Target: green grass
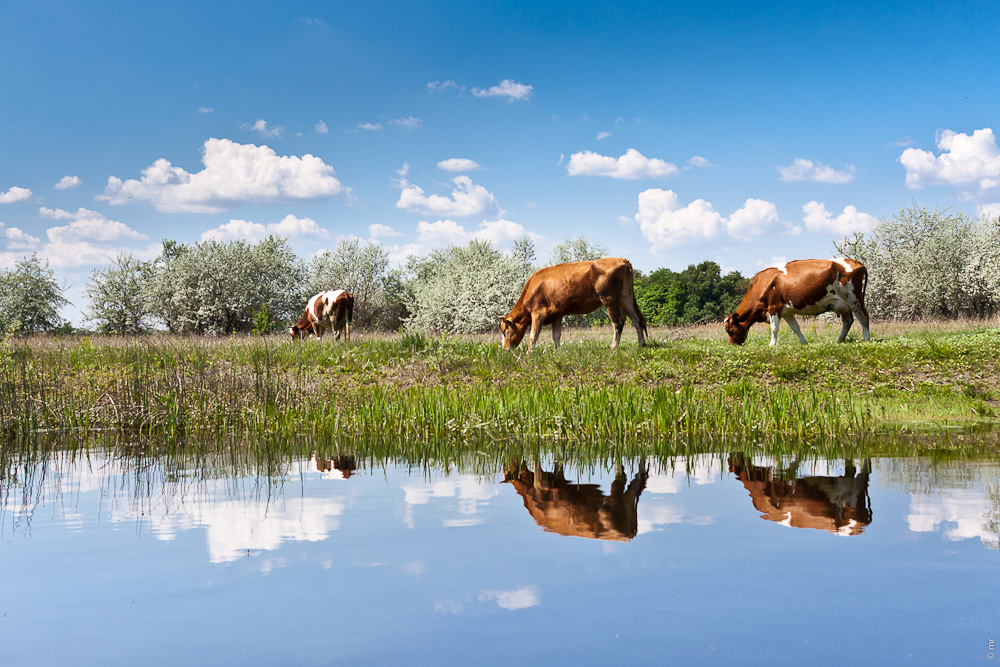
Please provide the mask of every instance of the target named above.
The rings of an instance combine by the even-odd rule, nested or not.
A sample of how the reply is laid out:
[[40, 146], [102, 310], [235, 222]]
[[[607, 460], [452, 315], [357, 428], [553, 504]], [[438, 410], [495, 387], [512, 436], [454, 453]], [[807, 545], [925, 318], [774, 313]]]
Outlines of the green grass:
[[350, 441], [501, 443], [534, 441], [591, 447], [655, 447], [688, 439], [739, 440], [853, 438], [1000, 422], [1000, 330], [996, 322], [891, 324], [878, 329], [871, 343], [834, 344], [839, 324], [817, 322], [803, 325], [811, 344], [802, 346], [785, 330], [777, 347], [768, 347], [767, 329], [753, 330], [747, 346], [730, 347], [719, 325], [652, 331], [650, 346], [638, 349], [629, 329], [618, 352], [609, 352], [610, 330], [567, 330], [558, 352], [546, 343], [530, 355], [500, 350], [497, 336], [357, 335], [349, 345], [328, 339], [291, 343], [285, 337], [210, 339], [158, 336], [130, 339], [103, 337], [34, 338], [0, 344], [0, 424], [7, 438], [49, 432], [114, 433], [172, 438], [336, 439]]

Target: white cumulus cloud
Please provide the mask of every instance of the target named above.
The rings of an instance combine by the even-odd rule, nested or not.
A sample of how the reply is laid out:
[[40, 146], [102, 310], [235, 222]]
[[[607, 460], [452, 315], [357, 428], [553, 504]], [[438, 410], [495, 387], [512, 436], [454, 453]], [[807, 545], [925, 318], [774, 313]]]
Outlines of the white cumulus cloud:
[[56, 269], [92, 265], [102, 265], [122, 254], [133, 254], [140, 258], [151, 259], [160, 253], [160, 243], [155, 243], [137, 251], [129, 246], [136, 241], [148, 240], [148, 236], [132, 229], [123, 223], [109, 219], [98, 212], [82, 208], [74, 212], [43, 207], [38, 212], [45, 218], [67, 222], [67, 224], [53, 226], [46, 230], [47, 243], [16, 228], [6, 228], [7, 251], [0, 253], [0, 265], [12, 266], [19, 257], [29, 252], [37, 252], [39, 257]]
[[4, 223], [0, 221], [0, 230], [4, 230], [0, 236], [5, 236], [5, 245], [8, 251], [28, 251], [38, 249], [41, 243], [40, 239], [31, 235], [16, 227], [5, 227]]
[[490, 97], [501, 97], [506, 98], [510, 101], [528, 100], [533, 90], [533, 86], [520, 83], [510, 79], [504, 79], [498, 84], [487, 89], [473, 88], [471, 91], [474, 96], [483, 98]]
[[256, 131], [266, 138], [273, 138], [278, 137], [284, 132], [284, 128], [279, 126], [270, 126], [265, 119], [258, 119], [254, 124], [246, 123], [241, 124], [241, 128]]
[[79, 186], [83, 183], [78, 176], [72, 176], [68, 175], [63, 177], [55, 184], [54, 188], [58, 190], [64, 190]]
[[321, 120], [314, 127], [315, 133], [322, 135], [326, 135], [329, 133], [329, 129], [325, 122]]
[[466, 242], [468, 238], [468, 234], [462, 225], [451, 220], [447, 219], [434, 222], [419, 221], [417, 227], [418, 241], [423, 244], [437, 245], [442, 243], [460, 245]]
[[625, 154], [617, 158], [603, 155], [590, 151], [577, 152], [571, 155], [567, 170], [569, 175], [593, 175], [632, 180], [652, 178], [664, 178], [679, 172], [677, 166], [657, 158], [648, 158], [635, 149], [628, 149]]
[[233, 218], [227, 223], [205, 232], [201, 236], [202, 241], [213, 239], [220, 242], [237, 239], [243, 239], [251, 241], [257, 241], [269, 235], [274, 235], [289, 238], [305, 236], [328, 237], [329, 233], [310, 218], [299, 218], [290, 214], [284, 217], [280, 222], [266, 225]]
[[463, 172], [481, 170], [483, 167], [473, 160], [466, 158], [451, 158], [437, 162], [437, 167], [442, 170], [452, 172]]
[[1000, 153], [993, 130], [989, 128], [982, 128], [969, 135], [948, 130], [939, 131], [937, 138], [937, 147], [941, 152], [936, 157], [933, 152], [915, 148], [906, 148], [898, 160], [906, 170], [905, 186], [915, 189], [936, 185], [948, 185], [962, 189], [976, 187], [984, 191], [1000, 186]]
[[856, 168], [852, 165], [847, 165], [844, 169], [838, 170], [822, 163], [800, 158], [796, 158], [791, 165], [778, 168], [780, 180], [787, 182], [798, 182], [802, 181], [838, 184], [848, 183], [854, 180]]
[[825, 203], [815, 201], [811, 201], [803, 206], [804, 215], [803, 220], [807, 229], [814, 233], [832, 233], [842, 236], [857, 232], [866, 232], [870, 231], [875, 221], [874, 217], [866, 213], [861, 212], [854, 206], [846, 206], [841, 214], [835, 217], [826, 210]]
[[453, 179], [455, 187], [450, 196], [426, 195], [420, 187], [409, 183], [404, 178], [400, 183], [402, 191], [396, 206], [401, 209], [413, 212], [444, 217], [466, 217], [479, 216], [489, 218], [499, 217], [503, 212], [494, 195], [483, 187], [475, 184], [466, 176], [458, 176]]
[[380, 224], [371, 224], [369, 227], [369, 233], [370, 237], [375, 238], [402, 236], [402, 234], [389, 226]]
[[458, 245], [463, 245], [473, 239], [487, 241], [495, 245], [500, 245], [504, 243], [526, 235], [534, 240], [538, 240], [542, 237], [527, 231], [521, 224], [504, 219], [482, 221], [475, 232], [468, 232], [464, 226], [450, 219], [445, 219], [434, 222], [420, 221], [417, 226], [418, 242], [423, 245], [438, 246], [445, 244]]
[[763, 233], [771, 224], [778, 221], [778, 216], [775, 204], [761, 199], [749, 198], [745, 201], [744, 206], [729, 216], [726, 222], [727, 233], [734, 238], [742, 240], [748, 240]]
[[679, 198], [673, 191], [654, 188], [641, 192], [638, 198], [638, 211], [634, 218], [639, 224], [642, 234], [651, 243], [653, 252], [690, 240], [702, 241], [714, 238], [723, 228], [733, 238], [747, 240], [762, 233], [772, 224], [778, 220], [776, 205], [760, 199], [748, 198], [742, 207], [728, 217], [724, 217], [713, 208], [712, 204], [702, 199], [698, 199], [686, 205], [681, 205]]
[[104, 242], [124, 241], [128, 239], [135, 240], [147, 240], [148, 236], [132, 229], [120, 222], [106, 218], [103, 214], [80, 207], [76, 212], [71, 212], [60, 209], [51, 209], [43, 206], [39, 211], [42, 216], [57, 220], [70, 220], [69, 225], [52, 227], [47, 230], [46, 234], [53, 243], [64, 244], [70, 244], [86, 240]]
[[236, 143], [230, 140], [213, 138], [205, 141], [202, 161], [205, 167], [201, 172], [190, 173], [162, 158], [143, 170], [141, 179], [122, 180], [114, 176], [109, 177], [105, 193], [97, 198], [118, 205], [139, 201], [149, 201], [161, 212], [219, 213], [234, 205], [249, 202], [275, 203], [286, 200], [317, 199], [350, 192], [334, 175], [334, 169], [320, 158], [307, 154], [303, 156], [278, 156], [270, 147]]
[[12, 186], [5, 192], [0, 193], [0, 204], [9, 204], [29, 200], [32, 196], [33, 192], [29, 189], [16, 186]]

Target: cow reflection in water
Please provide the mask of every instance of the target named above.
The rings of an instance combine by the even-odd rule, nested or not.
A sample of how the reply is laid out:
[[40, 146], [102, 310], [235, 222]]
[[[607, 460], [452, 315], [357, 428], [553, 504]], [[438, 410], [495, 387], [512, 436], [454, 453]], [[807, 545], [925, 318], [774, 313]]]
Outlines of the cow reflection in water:
[[571, 482], [566, 479], [561, 465], [557, 464], [553, 472], [544, 472], [538, 464], [532, 472], [525, 462], [505, 467], [505, 483], [509, 482], [522, 498], [525, 506], [538, 525], [547, 531], [564, 535], [615, 541], [630, 541], [638, 531], [637, 508], [638, 499], [646, 484], [647, 472], [643, 463], [634, 479], [629, 483], [622, 467], [618, 466], [609, 495], [605, 496], [598, 485]]
[[785, 468], [753, 465], [743, 454], [732, 454], [729, 459], [729, 470], [737, 476], [749, 493], [755, 508], [761, 512], [761, 518], [788, 526], [817, 529], [841, 535], [859, 535], [871, 522], [872, 516], [868, 491], [870, 464], [868, 460], [862, 461], [860, 473], [852, 460], [845, 460], [845, 473], [840, 476], [798, 476], [798, 460]]
[[333, 458], [321, 458], [317, 455], [316, 460], [316, 467], [319, 472], [330, 472], [333, 470], [338, 470], [343, 479], [349, 479], [354, 472], [358, 468], [354, 456], [340, 456]]

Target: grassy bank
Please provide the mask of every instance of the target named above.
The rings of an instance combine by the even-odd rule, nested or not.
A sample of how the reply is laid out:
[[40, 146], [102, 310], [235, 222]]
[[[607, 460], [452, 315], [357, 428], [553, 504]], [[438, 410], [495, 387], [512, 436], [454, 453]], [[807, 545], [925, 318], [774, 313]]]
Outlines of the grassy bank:
[[631, 330], [617, 354], [609, 353], [610, 330], [566, 331], [559, 352], [546, 345], [529, 355], [501, 351], [494, 336], [358, 335], [350, 345], [327, 339], [296, 344], [282, 337], [210, 339], [159, 336], [131, 339], [97, 337], [37, 338], [5, 343], [0, 354], [0, 424], [7, 435], [69, 430], [194, 437], [324, 437], [408, 441], [457, 440], [487, 442], [539, 439], [580, 443], [651, 442], [687, 437], [736, 438], [850, 436], [1000, 421], [1000, 322], [877, 324], [872, 343], [834, 344], [840, 322], [804, 321], [803, 328], [812, 344], [800, 347], [786, 330], [777, 348], [768, 348], [766, 327], [755, 328], [746, 347], [731, 347], [719, 325], [673, 330], [653, 330], [650, 346], [639, 350]]

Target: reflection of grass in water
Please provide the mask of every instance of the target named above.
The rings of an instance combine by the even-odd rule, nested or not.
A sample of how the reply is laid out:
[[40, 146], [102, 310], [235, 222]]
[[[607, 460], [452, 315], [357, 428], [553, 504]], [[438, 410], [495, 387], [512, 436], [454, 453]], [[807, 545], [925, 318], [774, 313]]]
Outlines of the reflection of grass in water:
[[113, 430], [124, 433], [223, 438], [227, 435], [296, 437], [300, 435], [409, 440], [505, 441], [528, 438], [584, 443], [669, 441], [679, 437], [759, 438], [770, 434], [799, 438], [908, 430], [928, 424], [995, 422], [1000, 402], [1000, 334], [982, 325], [928, 327], [895, 325], [896, 336], [867, 344], [834, 345], [821, 330], [817, 343], [803, 347], [785, 340], [773, 349], [762, 334], [743, 347], [729, 347], [719, 327], [698, 327], [686, 338], [653, 333], [653, 343], [643, 350], [629, 344], [611, 355], [608, 331], [567, 331], [564, 347], [555, 353], [550, 346], [519, 356], [500, 350], [494, 336], [431, 336], [420, 334], [369, 336], [345, 345], [326, 340], [292, 344], [282, 338], [200, 339], [162, 336], [136, 339], [42, 337], [0, 346], [0, 423], [7, 434], [38, 432], [46, 429]]
[[[6, 439], [0, 447], [0, 534], [9, 529], [29, 528], [34, 506], [66, 500], [60, 496], [73, 487], [49, 484], [72, 466], [86, 465], [102, 481], [102, 495], [111, 498], [131, 498], [137, 520], [162, 504], [200, 502], [217, 479], [229, 487], [229, 497], [265, 504], [284, 494], [284, 483], [299, 476], [299, 465], [312, 459], [350, 461], [350, 467], [363, 473], [379, 475], [385, 468], [400, 467], [415, 475], [468, 474], [492, 480], [506, 468], [521, 461], [558, 462], [572, 479], [587, 480], [600, 470], [606, 474], [622, 466], [632, 473], [640, 469], [684, 474], [703, 464], [706, 456], [719, 458], [718, 470], [726, 470], [728, 455], [737, 454], [777, 461], [800, 461], [805, 471], [813, 461], [878, 459], [916, 462], [897, 465], [879, 464], [880, 476], [910, 485], [927, 483], [927, 470], [966, 470], [961, 464], [968, 461], [997, 461], [1000, 432], [969, 433], [959, 431], [923, 435], [886, 435], [855, 438], [817, 437], [803, 439], [784, 436], [701, 438], [678, 435], [672, 438], [587, 441], [536, 438], [497, 440], [472, 437], [429, 439], [303, 437], [223, 438], [195, 441], [182, 438], [125, 437], [114, 432], [57, 434]], [[986, 517], [987, 529], [995, 533], [1000, 509], [1000, 488], [994, 483], [986, 488], [995, 511]]]

